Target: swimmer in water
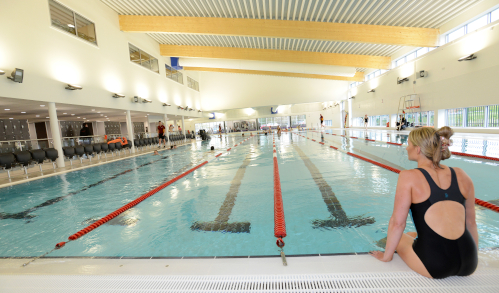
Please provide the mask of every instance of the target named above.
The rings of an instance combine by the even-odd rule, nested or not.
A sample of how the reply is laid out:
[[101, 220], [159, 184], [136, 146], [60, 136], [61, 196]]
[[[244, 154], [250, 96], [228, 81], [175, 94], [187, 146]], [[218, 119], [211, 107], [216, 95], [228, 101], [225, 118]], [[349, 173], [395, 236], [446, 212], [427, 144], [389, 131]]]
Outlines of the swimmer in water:
[[159, 155], [158, 151], [156, 149], [153, 154], [154, 155]]

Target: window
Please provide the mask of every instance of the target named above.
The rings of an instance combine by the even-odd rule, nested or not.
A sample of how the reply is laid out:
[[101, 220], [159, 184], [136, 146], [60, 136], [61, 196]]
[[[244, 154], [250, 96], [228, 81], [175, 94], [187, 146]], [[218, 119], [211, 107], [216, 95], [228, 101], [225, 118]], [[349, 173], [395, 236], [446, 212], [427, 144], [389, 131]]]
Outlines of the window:
[[446, 124], [451, 127], [462, 127], [463, 125], [463, 112], [464, 112], [462, 108], [459, 108], [455, 109], [450, 109], [446, 110], [446, 119], [447, 123]]
[[449, 109], [446, 110], [446, 121], [448, 126], [455, 127], [476, 127], [480, 128], [489, 127], [499, 127], [498, 118], [498, 109], [499, 105], [491, 105], [489, 106], [477, 106], [465, 108]]
[[197, 91], [199, 91], [199, 83], [193, 79], [188, 76], [187, 77], [187, 82], [188, 87], [193, 89]]
[[406, 56], [406, 62], [408, 62], [416, 58], [416, 52], [409, 54]]
[[293, 127], [297, 127], [298, 125], [302, 125], [300, 126], [305, 127], [306, 125], [306, 115], [294, 115], [296, 116], [291, 116], [291, 126]]
[[487, 25], [487, 21], [488, 15], [485, 15], [467, 25], [467, 31], [468, 33], [476, 30], [486, 25]]
[[466, 34], [465, 30], [465, 26], [462, 27], [447, 35], [447, 42], [450, 42], [463, 36]]
[[427, 47], [423, 47], [425, 48], [418, 49], [416, 52], [417, 57], [419, 57], [427, 53], [428, 53], [428, 49]]
[[170, 66], [165, 64], [166, 72], [166, 77], [175, 81], [179, 83], [183, 84], [183, 74]]
[[401, 65], [405, 63], [406, 63], [405, 57], [404, 57], [400, 59], [399, 58], [396, 62], [395, 60], [395, 65], [396, 67]]
[[95, 24], [87, 19], [53, 0], [49, 0], [49, 6], [50, 10], [51, 22], [52, 26], [83, 39], [93, 44], [97, 45], [95, 29]]
[[495, 22], [493, 21], [499, 20], [499, 9], [497, 9], [492, 12], [491, 13], [490, 22]]
[[332, 120], [324, 120], [324, 125], [327, 126], [332, 126]]
[[141, 50], [135, 46], [129, 43], [129, 51], [130, 61], [131, 61], [153, 71], [159, 74], [158, 60], [147, 53]]

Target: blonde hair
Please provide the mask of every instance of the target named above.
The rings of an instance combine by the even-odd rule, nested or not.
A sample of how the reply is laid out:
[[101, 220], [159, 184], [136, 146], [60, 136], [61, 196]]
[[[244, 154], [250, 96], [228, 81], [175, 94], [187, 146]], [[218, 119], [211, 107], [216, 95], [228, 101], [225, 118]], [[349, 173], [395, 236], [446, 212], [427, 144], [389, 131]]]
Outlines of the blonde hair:
[[409, 137], [410, 142], [415, 146], [419, 146], [422, 152], [426, 157], [432, 161], [434, 166], [441, 168], [440, 161], [450, 158], [451, 153], [448, 147], [452, 142], [451, 137], [454, 133], [452, 129], [447, 126], [445, 126], [437, 130], [433, 128], [425, 127], [419, 128], [410, 132]]

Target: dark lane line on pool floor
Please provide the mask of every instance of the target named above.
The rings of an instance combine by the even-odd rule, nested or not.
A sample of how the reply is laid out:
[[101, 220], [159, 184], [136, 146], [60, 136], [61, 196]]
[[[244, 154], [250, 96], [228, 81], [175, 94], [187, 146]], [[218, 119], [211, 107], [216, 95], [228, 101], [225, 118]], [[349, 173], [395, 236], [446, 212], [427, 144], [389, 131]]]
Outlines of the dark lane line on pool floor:
[[85, 186], [79, 190], [70, 193], [63, 196], [57, 197], [46, 201], [38, 205], [21, 212], [15, 213], [0, 213], [0, 220], [7, 219], [31, 219], [37, 216], [30, 215], [28, 214], [40, 208], [51, 205], [60, 201], [68, 197], [78, 194], [87, 190], [91, 188], [102, 184], [108, 181], [116, 178], [120, 176], [136, 170], [162, 160], [169, 158], [171, 156], [164, 156], [157, 160], [152, 161], [141, 165], [131, 169], [126, 170], [122, 172], [92, 184]]
[[[372, 160], [374, 160], [378, 162], [393, 168], [395, 168], [399, 170], [407, 170], [403, 167], [398, 165], [379, 157], [367, 152], [362, 151], [354, 146], [351, 139], [345, 137], [347, 144], [346, 146], [355, 149], [351, 152], [357, 153], [366, 157]], [[334, 143], [338, 144], [338, 143], [334, 141], [332, 142], [324, 139], [324, 138], [321, 134], [321, 142]]]
[[331, 187], [322, 176], [322, 175], [316, 166], [311, 161], [308, 157], [297, 145], [293, 143], [293, 146], [309, 171], [314, 181], [322, 194], [323, 199], [332, 218], [325, 220], [312, 220], [313, 228], [321, 228], [358, 227], [374, 223], [375, 219], [372, 217], [367, 217], [363, 218], [362, 216], [348, 217], [342, 207], [340, 202], [337, 198]]
[[194, 222], [190, 228], [194, 231], [211, 231], [218, 232], [241, 233], [250, 233], [250, 222], [234, 222], [230, 223], [228, 222], [238, 194], [242, 179], [243, 179], [246, 169], [251, 162], [251, 157], [254, 152], [249, 152], [245, 158], [242, 165], [238, 168], [229, 188], [229, 190], [217, 216], [214, 221], [208, 222]]

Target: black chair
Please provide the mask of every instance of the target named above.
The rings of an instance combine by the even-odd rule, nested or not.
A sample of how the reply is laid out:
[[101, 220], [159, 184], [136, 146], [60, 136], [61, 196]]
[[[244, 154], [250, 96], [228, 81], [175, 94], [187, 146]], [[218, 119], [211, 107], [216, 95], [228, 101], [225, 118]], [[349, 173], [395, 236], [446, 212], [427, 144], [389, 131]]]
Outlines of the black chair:
[[155, 136], [154, 141], [156, 144], [159, 144], [159, 139], [160, 138], [156, 137]]
[[1, 154], [0, 155], [0, 167], [7, 171], [9, 180], [10, 178], [10, 170], [12, 170], [12, 166], [14, 163], [16, 159], [13, 153], [3, 153]]
[[148, 146], [152, 146], [153, 142], [153, 139], [151, 138], [147, 138], [147, 142]]
[[101, 149], [101, 153], [105, 153], [104, 154], [107, 159], [107, 152], [109, 151], [109, 147], [107, 143], [101, 143], [100, 145]]
[[116, 144], [115, 142], [115, 147], [118, 152], [118, 154], [120, 154], [123, 147], [122, 143], [121, 142], [117, 142]]
[[139, 139], [139, 142], [142, 149], [143, 149], [144, 145], [145, 147], [145, 143], [144, 139]]
[[92, 156], [94, 153], [94, 149], [92, 144], [88, 144], [90, 145], [84, 145], [84, 149], [85, 153], [89, 159], [90, 162], [92, 157]]
[[75, 155], [75, 148], [73, 147], [63, 147], [63, 151], [64, 157], [68, 158], [70, 162], [70, 163], [72, 167], [72, 162]]
[[94, 144], [93, 147], [93, 151], [97, 154], [99, 161], [100, 159], [100, 155], [102, 151], [101, 146], [101, 145], [99, 142], [98, 144]]
[[140, 143], [139, 139], [134, 139], [134, 146], [136, 149], [140, 147]]
[[81, 163], [82, 163], [83, 157], [84, 153], [85, 155], [85, 150], [84, 146], [78, 145], [79, 146], [75, 146], [75, 153], [78, 158], [79, 158]]
[[42, 165], [45, 159], [46, 159], [46, 155], [45, 151], [40, 149], [38, 149], [30, 151], [33, 161], [39, 166], [40, 170], [41, 173], [42, 171]]
[[54, 170], [56, 167], [56, 159], [57, 159], [59, 155], [57, 150], [53, 148], [46, 148], [48, 149], [44, 149], [47, 160], [48, 159], [52, 162]]
[[27, 168], [29, 165], [32, 159], [31, 154], [29, 151], [18, 151], [14, 153], [14, 157], [15, 156], [17, 162], [21, 165], [24, 170], [24, 173], [27, 174]]
[[109, 143], [108, 146], [110, 153], [111, 151], [112, 156], [114, 156], [114, 152], [116, 148], [116, 144], [114, 143]]

